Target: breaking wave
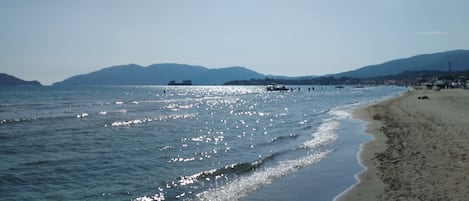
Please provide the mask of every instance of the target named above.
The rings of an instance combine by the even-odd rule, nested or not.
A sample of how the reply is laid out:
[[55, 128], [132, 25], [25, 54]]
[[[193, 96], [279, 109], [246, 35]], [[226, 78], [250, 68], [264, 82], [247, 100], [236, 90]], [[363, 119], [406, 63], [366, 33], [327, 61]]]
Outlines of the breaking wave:
[[223, 201], [226, 200], [236, 200], [261, 187], [264, 185], [269, 184], [274, 180], [280, 178], [298, 170], [307, 166], [318, 162], [324, 158], [333, 151], [327, 149], [327, 151], [319, 152], [312, 153], [298, 159], [282, 161], [277, 165], [272, 167], [266, 168], [263, 170], [254, 172], [251, 176], [241, 177], [217, 189], [211, 189], [207, 191], [201, 193], [196, 196], [200, 200]]

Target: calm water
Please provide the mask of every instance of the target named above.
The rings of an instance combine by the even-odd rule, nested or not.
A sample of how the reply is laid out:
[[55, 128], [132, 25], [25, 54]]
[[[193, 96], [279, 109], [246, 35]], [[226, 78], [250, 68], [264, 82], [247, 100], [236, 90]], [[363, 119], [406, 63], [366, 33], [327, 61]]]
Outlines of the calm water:
[[266, 92], [264, 87], [226, 86], [133, 86], [117, 87], [14, 87], [0, 88], [0, 200], [240, 200], [266, 200], [305, 199], [294, 192], [314, 192], [318, 200], [330, 200], [355, 182], [352, 175], [361, 170], [354, 158], [360, 144], [369, 138], [362, 134], [362, 125], [351, 119], [350, 109], [369, 102], [397, 95], [406, 89], [398, 87], [376, 87], [336, 89], [332, 86], [315, 86], [315, 90], [308, 91], [308, 86], [296, 86], [302, 89], [291, 92]]

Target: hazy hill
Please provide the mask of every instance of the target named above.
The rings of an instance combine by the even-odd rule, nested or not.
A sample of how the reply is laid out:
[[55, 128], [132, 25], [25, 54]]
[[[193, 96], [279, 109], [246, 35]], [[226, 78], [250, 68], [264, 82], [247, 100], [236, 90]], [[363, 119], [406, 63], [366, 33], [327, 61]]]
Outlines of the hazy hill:
[[15, 77], [7, 74], [1, 73], [0, 74], [0, 86], [4, 86], [19, 85], [32, 85], [41, 86], [41, 84], [37, 81], [26, 81]]
[[210, 69], [200, 66], [195, 66], [179, 64], [156, 64], [145, 67], [134, 64], [116, 66], [105, 68], [101, 70], [82, 75], [73, 76], [61, 82], [54, 83], [54, 85], [165, 85], [172, 80], [180, 81], [185, 80], [192, 80], [192, 83], [196, 85], [205, 85], [222, 84], [231, 80], [264, 78], [266, 76], [242, 67], [232, 67], [216, 69]]
[[222, 84], [228, 81], [242, 79], [256, 79], [263, 78], [266, 76], [250, 70], [243, 67], [228, 67], [226, 68], [214, 69], [210, 69], [202, 74], [194, 78], [197, 82], [198, 83], [205, 85], [218, 84]]
[[380, 77], [392, 75], [396, 75], [408, 71], [443, 71], [448, 72], [448, 63], [451, 62], [452, 71], [461, 71], [469, 69], [469, 50], [455, 50], [451, 51], [429, 54], [418, 55], [408, 58], [394, 60], [383, 63], [382, 64], [366, 66], [358, 69], [337, 74], [332, 76], [339, 77], [346, 77], [363, 78]]

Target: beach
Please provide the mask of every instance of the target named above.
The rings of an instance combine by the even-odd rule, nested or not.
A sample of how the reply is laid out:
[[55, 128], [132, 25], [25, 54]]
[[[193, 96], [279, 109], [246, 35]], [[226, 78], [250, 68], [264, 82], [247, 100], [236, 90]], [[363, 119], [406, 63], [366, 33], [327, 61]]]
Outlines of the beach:
[[466, 200], [469, 192], [469, 90], [451, 89], [438, 91], [430, 90], [413, 90], [405, 93], [399, 97], [356, 110], [354, 116], [369, 122], [366, 132], [373, 135], [374, 140], [362, 145], [359, 157], [361, 164], [367, 168], [357, 176], [358, 183], [352, 187], [335, 200], [340, 201], [387, 200]]

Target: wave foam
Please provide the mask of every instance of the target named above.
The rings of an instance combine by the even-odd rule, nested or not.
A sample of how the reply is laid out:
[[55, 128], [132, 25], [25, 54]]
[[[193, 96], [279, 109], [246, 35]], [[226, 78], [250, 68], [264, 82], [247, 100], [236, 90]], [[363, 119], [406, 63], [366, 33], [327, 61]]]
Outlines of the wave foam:
[[351, 115], [350, 113], [344, 110], [332, 110], [328, 112], [333, 117], [326, 119], [324, 119], [322, 123], [319, 127], [318, 129], [313, 135], [314, 138], [308, 141], [304, 142], [304, 147], [312, 149], [331, 142], [337, 139], [337, 135], [335, 131], [340, 125], [339, 120], [350, 117]]
[[130, 126], [136, 124], [140, 124], [155, 121], [165, 121], [171, 119], [175, 120], [178, 119], [188, 119], [193, 118], [198, 114], [184, 114], [182, 115], [174, 115], [162, 116], [154, 118], [147, 118], [131, 120], [123, 121], [116, 121], [111, 124], [112, 128], [113, 127]]
[[318, 147], [329, 143], [337, 139], [337, 134], [333, 131], [338, 128], [340, 124], [339, 123], [339, 122], [333, 119], [326, 119], [319, 127], [318, 129], [313, 135], [314, 138], [305, 142], [303, 144], [305, 148], [309, 148], [310, 149]]
[[[196, 196], [195, 200], [209, 200], [214, 201], [237, 200], [258, 189], [265, 185], [272, 183], [275, 180], [288, 175], [300, 169], [316, 163], [327, 157], [333, 150], [331, 149], [313, 150], [317, 148], [330, 143], [337, 139], [338, 135], [334, 132], [340, 125], [340, 120], [351, 116], [351, 114], [345, 110], [334, 109], [326, 112], [332, 116], [323, 120], [316, 132], [312, 133], [313, 139], [304, 142], [302, 148], [307, 149], [309, 153], [305, 156], [295, 159], [280, 161], [274, 165], [261, 169], [265, 161], [273, 159], [282, 152], [276, 153], [251, 163], [243, 163], [235, 164], [221, 168], [197, 173], [193, 175], [180, 177], [175, 183], [182, 186], [189, 185], [202, 180], [208, 180], [224, 177], [228, 177], [232, 174], [241, 176], [227, 183], [199, 193]], [[271, 141], [284, 140], [297, 136], [295, 135], [291, 136], [282, 136]], [[192, 141], [200, 141], [205, 140], [205, 138], [191, 138]], [[145, 196], [136, 199], [136, 200], [144, 198], [151, 201], [152, 196]], [[159, 198], [157, 193], [153, 198]]]
[[278, 165], [256, 172], [249, 176], [239, 178], [217, 189], [212, 189], [201, 193], [197, 195], [198, 199], [201, 200], [222, 201], [229, 200], [237, 200], [251, 192], [267, 184], [269, 184], [274, 180], [280, 178], [298, 170], [307, 166], [318, 162], [327, 156], [333, 150], [326, 150], [328, 151], [318, 152], [293, 160], [281, 161]]

